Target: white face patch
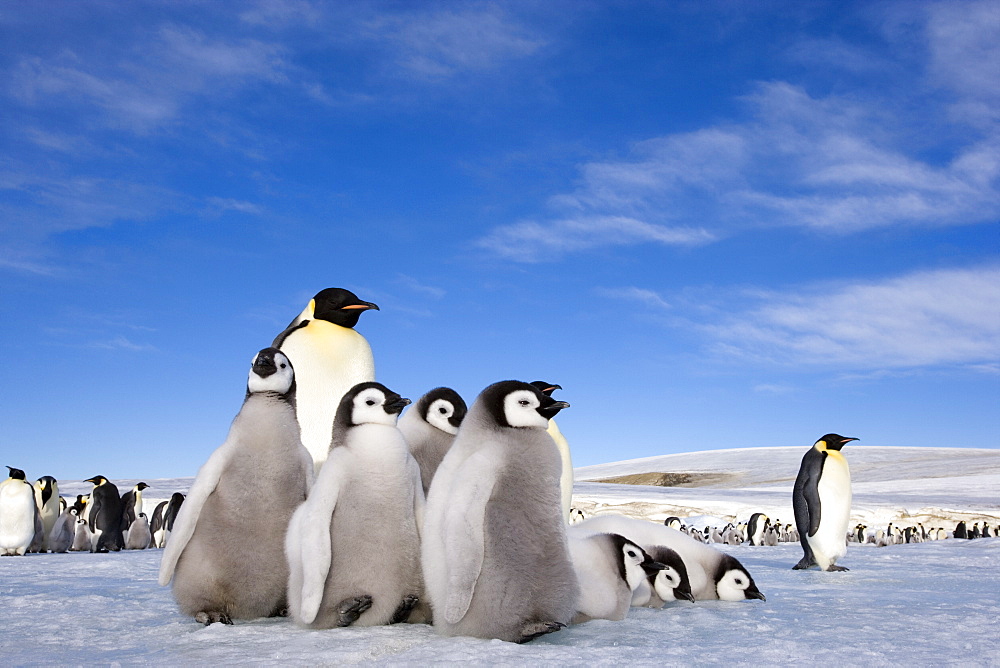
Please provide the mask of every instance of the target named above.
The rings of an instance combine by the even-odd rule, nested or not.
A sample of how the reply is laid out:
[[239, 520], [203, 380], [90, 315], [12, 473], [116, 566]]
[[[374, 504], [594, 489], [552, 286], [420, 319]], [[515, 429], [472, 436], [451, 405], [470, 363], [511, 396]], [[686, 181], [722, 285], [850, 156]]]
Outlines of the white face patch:
[[386, 396], [382, 391], [376, 388], [367, 388], [354, 397], [351, 418], [351, 422], [356, 425], [365, 424], [380, 424], [392, 426], [396, 424], [398, 413], [387, 413], [384, 407]]
[[721, 600], [732, 601], [743, 601], [746, 597], [745, 592], [750, 584], [750, 578], [745, 572], [735, 569], [731, 569], [724, 574], [717, 584], [717, 594]]
[[533, 392], [526, 390], [517, 390], [507, 395], [504, 399], [504, 413], [508, 424], [512, 427], [534, 427], [544, 429], [548, 429], [548, 420], [537, 412], [540, 403], [537, 397]]
[[[289, 390], [294, 379], [294, 373], [288, 358], [282, 353], [278, 352], [273, 355], [277, 371], [263, 379], [251, 369], [248, 376], [248, 388], [251, 393], [265, 392], [269, 391], [284, 394]], [[256, 355], [254, 361], [258, 360]]]
[[668, 602], [676, 600], [674, 593], [674, 589], [681, 585], [681, 576], [672, 566], [668, 566], [663, 570], [659, 571], [654, 581], [654, 590], [661, 599]]
[[427, 411], [426, 421], [431, 425], [440, 430], [452, 435], [457, 434], [458, 428], [451, 424], [448, 420], [455, 414], [455, 409], [452, 403], [444, 399], [436, 399], [430, 406]]
[[626, 581], [631, 590], [635, 590], [647, 577], [645, 571], [641, 566], [646, 557], [643, 551], [634, 544], [627, 543], [622, 546], [622, 556], [625, 567]]

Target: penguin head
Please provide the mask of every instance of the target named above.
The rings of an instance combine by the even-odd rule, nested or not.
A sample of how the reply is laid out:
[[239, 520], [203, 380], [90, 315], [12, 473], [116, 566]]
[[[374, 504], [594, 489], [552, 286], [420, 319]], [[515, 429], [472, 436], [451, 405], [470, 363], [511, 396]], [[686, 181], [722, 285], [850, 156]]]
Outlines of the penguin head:
[[327, 321], [348, 328], [353, 328], [357, 323], [361, 314], [367, 310], [380, 310], [376, 304], [360, 300], [355, 294], [348, 290], [340, 288], [328, 288], [317, 293], [310, 303], [307, 311], [312, 311], [312, 318]]
[[137, 491], [142, 491], [150, 487], [147, 483], [143, 482], [139, 482], [135, 487]]
[[683, 600], [694, 601], [686, 566], [678, 553], [673, 549], [663, 546], [657, 546], [650, 549], [650, 556], [665, 567], [661, 570], [650, 573], [649, 580], [656, 594], [664, 601]]
[[13, 467], [7, 466], [9, 470], [9, 477], [12, 479], [21, 480], [25, 480], [25, 475], [24, 471]]
[[425, 394], [418, 402], [415, 407], [424, 421], [438, 429], [452, 435], [457, 434], [458, 429], [468, 410], [466, 404], [459, 394], [450, 388], [444, 387], [438, 387]]
[[618, 553], [619, 559], [619, 574], [633, 592], [647, 578], [649, 573], [664, 569], [664, 565], [654, 560], [638, 545], [618, 534], [608, 534]]
[[351, 427], [366, 424], [377, 424], [394, 426], [400, 413], [404, 407], [410, 404], [410, 400], [402, 397], [377, 381], [368, 381], [356, 385], [344, 395], [339, 405], [334, 424], [334, 431], [338, 433]]
[[84, 482], [89, 482], [95, 485], [95, 487], [102, 485], [109, 481], [102, 475], [98, 475], [91, 478], [84, 480]]
[[860, 440], [858, 438], [848, 437], [844, 437], [834, 433], [823, 435], [814, 445], [815, 448], [821, 451], [831, 450], [838, 451], [848, 442]]
[[43, 505], [50, 499], [57, 488], [57, 482], [55, 478], [51, 476], [43, 476], [37, 480], [34, 486], [38, 491]]
[[270, 347], [260, 350], [254, 357], [250, 371], [248, 375], [247, 390], [247, 395], [263, 392], [271, 392], [283, 395], [289, 395], [295, 386], [294, 373], [290, 360], [279, 349]]
[[738, 601], [746, 599], [753, 599], [766, 600], [764, 594], [759, 591], [753, 579], [739, 561], [730, 555], [724, 555], [715, 572], [716, 588], [719, 599], [729, 601]]
[[528, 383], [510, 380], [495, 383], [484, 390], [477, 401], [482, 401], [498, 426], [512, 428], [534, 428], [547, 429], [549, 420], [557, 414], [560, 410], [569, 406], [566, 402], [556, 401]]

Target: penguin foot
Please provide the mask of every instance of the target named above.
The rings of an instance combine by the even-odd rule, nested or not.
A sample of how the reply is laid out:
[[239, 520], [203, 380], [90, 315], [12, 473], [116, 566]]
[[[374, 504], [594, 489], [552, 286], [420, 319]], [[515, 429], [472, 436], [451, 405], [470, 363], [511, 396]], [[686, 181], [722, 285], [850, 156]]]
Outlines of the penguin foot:
[[832, 563], [825, 571], [832, 572], [836, 572], [849, 571], [848, 567], [839, 566]]
[[217, 622], [228, 625], [233, 625], [233, 622], [231, 618], [227, 613], [221, 612], [211, 612], [201, 611], [194, 616], [195, 620], [207, 626]]
[[341, 602], [337, 607], [339, 619], [338, 620], [338, 626], [345, 627], [352, 624], [366, 611], [372, 606], [372, 598], [369, 594], [356, 597], [348, 598]]
[[808, 556], [804, 556], [794, 567], [793, 565], [793, 570], [807, 569], [815, 565], [812, 559]]
[[521, 638], [515, 642], [522, 643], [526, 643], [540, 636], [555, 632], [565, 627], [566, 624], [558, 622], [534, 622], [526, 625], [521, 629]]
[[410, 613], [419, 601], [419, 597], [415, 595], [411, 594], [406, 596], [405, 596], [397, 609], [388, 623], [393, 624], [405, 622], [409, 617]]

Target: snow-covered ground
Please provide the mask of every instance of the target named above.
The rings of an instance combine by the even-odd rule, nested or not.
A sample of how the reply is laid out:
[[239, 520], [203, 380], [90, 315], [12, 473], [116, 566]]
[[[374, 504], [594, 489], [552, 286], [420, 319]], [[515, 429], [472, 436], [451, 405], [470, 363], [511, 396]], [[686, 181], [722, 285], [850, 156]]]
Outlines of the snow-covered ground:
[[[661, 610], [633, 609], [623, 622], [591, 621], [521, 645], [468, 638], [442, 638], [424, 624], [364, 629], [302, 630], [285, 618], [204, 627], [178, 613], [168, 589], [155, 584], [161, 550], [101, 554], [76, 553], [0, 558], [0, 657], [4, 665], [148, 664], [152, 665], [241, 664], [437, 663], [586, 665], [631, 662], [662, 665], [836, 663], [847, 665], [1000, 665], [994, 639], [1000, 636], [1000, 593], [995, 575], [1000, 569], [1000, 538], [875, 547], [852, 545], [840, 563], [852, 569], [845, 573], [790, 570], [802, 553], [797, 545], [723, 547], [746, 565], [768, 601], [675, 603]], [[693, 453], [578, 469], [577, 479], [651, 471], [732, 472], [731, 487], [657, 488], [577, 482], [577, 505], [601, 503], [601, 513], [616, 507], [638, 514], [665, 516], [682, 509], [726, 518], [773, 507], [792, 519], [787, 498], [803, 449], [763, 449]], [[893, 509], [928, 509], [930, 515], [950, 520], [952, 514], [998, 518], [1000, 454], [991, 450], [874, 448], [863, 454], [860, 446], [848, 452], [855, 478], [855, 516], [884, 517]], [[172, 491], [185, 491], [191, 479], [148, 481], [166, 498]], [[71, 484], [62, 484], [62, 494], [78, 493]], [[124, 491], [131, 483], [115, 480]]]

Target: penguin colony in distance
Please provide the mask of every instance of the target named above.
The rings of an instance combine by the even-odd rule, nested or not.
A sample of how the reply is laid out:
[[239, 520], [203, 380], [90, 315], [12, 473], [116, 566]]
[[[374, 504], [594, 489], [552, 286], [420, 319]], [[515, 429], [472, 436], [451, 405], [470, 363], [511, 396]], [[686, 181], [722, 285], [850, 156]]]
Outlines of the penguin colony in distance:
[[804, 554], [802, 558], [793, 568], [802, 569], [817, 566], [824, 571], [847, 571], [845, 567], [836, 565], [836, 561], [847, 553], [847, 534], [852, 494], [849, 466], [841, 450], [845, 444], [858, 439], [831, 433], [820, 438], [803, 456], [793, 490], [793, 507], [797, 529]]
[[[294, 410], [296, 386], [292, 363], [276, 348], [264, 348], [254, 357], [248, 377], [244, 402], [233, 422], [226, 440], [201, 467], [177, 517], [161, 561], [159, 581], [162, 586], [172, 582], [172, 592], [181, 610], [204, 624], [279, 615], [285, 610], [288, 567], [284, 555], [284, 537], [293, 512], [305, 499], [312, 482], [312, 459], [301, 443]], [[238, 521], [239, 517], [255, 518], [253, 522]]]

